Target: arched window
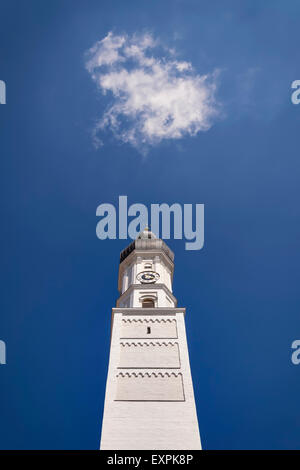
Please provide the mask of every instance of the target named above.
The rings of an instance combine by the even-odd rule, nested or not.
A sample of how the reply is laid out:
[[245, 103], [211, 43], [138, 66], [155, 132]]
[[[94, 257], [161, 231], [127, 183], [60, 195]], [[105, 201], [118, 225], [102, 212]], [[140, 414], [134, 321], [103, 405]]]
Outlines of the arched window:
[[142, 307], [145, 308], [153, 308], [155, 307], [154, 300], [150, 298], [146, 298], [144, 299], [143, 299], [142, 303]]

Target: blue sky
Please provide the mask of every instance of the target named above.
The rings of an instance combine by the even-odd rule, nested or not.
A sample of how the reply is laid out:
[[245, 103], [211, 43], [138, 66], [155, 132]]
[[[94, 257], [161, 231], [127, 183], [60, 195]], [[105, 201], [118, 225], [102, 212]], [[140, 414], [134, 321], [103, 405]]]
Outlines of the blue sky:
[[[100, 241], [96, 236], [96, 207], [103, 202], [117, 203], [119, 195], [128, 195], [128, 203], [205, 203], [205, 247], [199, 251], [184, 251], [184, 241], [169, 241], [175, 253], [174, 293], [180, 306], [187, 307], [186, 321], [191, 363], [201, 436], [205, 449], [299, 449], [300, 436], [299, 421], [300, 366], [291, 364], [291, 343], [300, 336], [299, 267], [300, 263], [299, 150], [300, 107], [291, 104], [291, 82], [300, 78], [298, 55], [300, 5], [295, 1], [228, 1], [135, 1], [129, 2], [113, 1], [1, 1], [0, 5], [0, 78], [7, 84], [7, 105], [0, 106], [1, 250], [1, 297], [0, 338], [7, 343], [7, 364], [0, 367], [0, 446], [5, 449], [97, 449], [99, 442], [109, 349], [110, 313], [117, 297], [117, 276], [119, 253], [127, 242], [115, 240]], [[196, 77], [219, 71], [214, 99], [222, 111], [207, 130], [179, 138], [163, 139], [155, 145], [148, 145], [146, 158], [140, 148], [121, 141], [108, 128], [101, 133], [102, 147], [95, 149], [91, 132], [113, 99], [112, 94], [101, 95], [86, 68], [86, 51], [111, 32], [115, 35], [151, 34], [167, 48], [175, 48], [179, 60], [191, 62]]]

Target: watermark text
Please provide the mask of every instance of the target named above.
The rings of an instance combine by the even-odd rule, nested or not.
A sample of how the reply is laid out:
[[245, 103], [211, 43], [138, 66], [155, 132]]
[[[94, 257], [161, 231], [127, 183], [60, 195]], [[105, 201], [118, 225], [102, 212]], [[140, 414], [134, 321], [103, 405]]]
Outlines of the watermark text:
[[158, 237], [165, 239], [187, 240], [185, 244], [185, 250], [199, 250], [203, 248], [204, 242], [204, 204], [184, 204], [174, 203], [171, 205], [164, 203], [151, 205], [149, 210], [144, 204], [139, 203], [135, 203], [128, 206], [127, 196], [119, 196], [119, 203], [117, 209], [113, 204], [107, 203], [100, 204], [96, 210], [96, 215], [101, 218], [96, 227], [96, 235], [100, 240], [111, 239], [136, 239], [141, 231], [150, 224], [152, 232]]
[[6, 343], [2, 340], [0, 340], [0, 365], [2, 365], [6, 364]]
[[291, 346], [291, 347], [293, 351], [291, 356], [291, 360], [294, 365], [296, 365], [300, 364], [300, 340], [294, 340]]
[[291, 85], [291, 88], [294, 90], [291, 96], [291, 100], [293, 104], [298, 105], [300, 102], [300, 80], [294, 80]]
[[4, 81], [2, 80], [0, 80], [0, 104], [6, 104], [6, 85]]

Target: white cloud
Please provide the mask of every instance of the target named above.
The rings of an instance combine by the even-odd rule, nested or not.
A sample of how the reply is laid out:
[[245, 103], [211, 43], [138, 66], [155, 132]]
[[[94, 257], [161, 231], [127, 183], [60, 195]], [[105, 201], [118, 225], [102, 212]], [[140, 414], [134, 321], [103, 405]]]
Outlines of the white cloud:
[[116, 35], [110, 32], [105, 38], [95, 44], [87, 53], [86, 68], [103, 94], [109, 93], [111, 97], [111, 103], [97, 123], [93, 132], [95, 143], [99, 145], [101, 132], [109, 129], [117, 139], [130, 144], [143, 153], [151, 146], [156, 145], [164, 139], [179, 139], [187, 135], [193, 136], [202, 131], [207, 131], [212, 125], [219, 112], [219, 108], [214, 97], [216, 89], [216, 73], [209, 75], [197, 75], [189, 62], [176, 60], [176, 52], [165, 47], [150, 34], [134, 35], [130, 37], [126, 35]]

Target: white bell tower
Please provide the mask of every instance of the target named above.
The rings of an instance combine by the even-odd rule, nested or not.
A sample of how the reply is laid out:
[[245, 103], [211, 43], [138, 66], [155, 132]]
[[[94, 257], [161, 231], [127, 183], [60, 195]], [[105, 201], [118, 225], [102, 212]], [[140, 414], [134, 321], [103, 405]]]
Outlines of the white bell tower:
[[172, 285], [174, 266], [174, 253], [147, 228], [126, 249], [121, 252], [118, 284], [120, 296], [117, 302], [117, 307], [112, 309], [112, 335], [100, 449], [105, 450], [140, 450], [144, 449], [153, 450], [184, 450], [201, 449], [185, 329], [185, 308], [177, 308], [177, 301], [172, 292]]
[[154, 234], [147, 227], [133, 243], [126, 248], [121, 254], [121, 262], [119, 272], [119, 283], [118, 287], [121, 295], [117, 303], [117, 307], [139, 308], [150, 307], [156, 308], [165, 307], [176, 307], [177, 302], [172, 293], [172, 284], [174, 265], [173, 261], [174, 255], [164, 242], [156, 238]]

